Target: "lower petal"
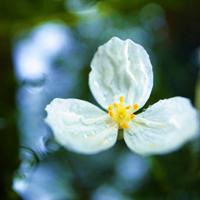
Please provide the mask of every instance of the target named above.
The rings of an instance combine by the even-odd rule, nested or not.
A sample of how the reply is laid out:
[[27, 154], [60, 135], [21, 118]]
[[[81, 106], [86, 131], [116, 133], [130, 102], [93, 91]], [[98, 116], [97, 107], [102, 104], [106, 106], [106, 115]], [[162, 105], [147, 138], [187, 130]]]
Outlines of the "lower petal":
[[124, 134], [124, 138], [126, 143], [130, 149], [140, 154], [146, 155], [151, 154], [158, 154], [167, 153], [171, 151], [175, 150], [187, 141], [193, 138], [198, 134], [199, 128], [199, 124], [197, 111], [193, 108], [189, 100], [185, 98], [181, 97], [176, 97], [160, 101], [150, 107], [145, 111], [137, 116], [135, 120], [130, 123], [130, 128], [127, 129]]
[[94, 105], [88, 102], [76, 99], [55, 99], [46, 107], [47, 115], [46, 122], [52, 129], [54, 133], [55, 139], [62, 145], [68, 149], [77, 152], [88, 154], [96, 153], [104, 150], [114, 145], [117, 139], [117, 133], [118, 131], [117, 126], [109, 117], [106, 113]]

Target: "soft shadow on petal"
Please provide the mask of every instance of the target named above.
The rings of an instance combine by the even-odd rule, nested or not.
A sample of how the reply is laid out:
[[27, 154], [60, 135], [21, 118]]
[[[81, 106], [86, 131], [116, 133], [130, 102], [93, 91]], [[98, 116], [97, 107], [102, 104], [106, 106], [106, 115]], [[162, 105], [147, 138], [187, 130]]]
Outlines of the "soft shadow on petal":
[[131, 104], [135, 103], [139, 104], [140, 108], [145, 104], [149, 97], [152, 89], [153, 83], [153, 77], [152, 66], [149, 57], [147, 53], [142, 46], [139, 45], [128, 39], [124, 41], [116, 37], [114, 37], [105, 44], [99, 47], [91, 63], [91, 71], [89, 77], [89, 85], [92, 92], [94, 96], [98, 102], [103, 108], [107, 108], [107, 106], [115, 101], [118, 101], [120, 96], [124, 96], [126, 104]]
[[199, 123], [197, 111], [193, 108], [189, 100], [185, 98], [181, 97], [175, 97], [164, 100], [161, 100], [150, 107], [145, 111], [137, 116], [135, 120], [130, 123], [130, 128], [125, 131], [124, 136], [125, 141], [129, 148], [137, 153], [146, 155], [151, 154], [160, 154], [167, 153], [171, 151], [175, 150], [187, 141], [193, 138], [198, 135], [199, 129]]
[[117, 139], [117, 134], [118, 130], [117, 126], [106, 113], [94, 105], [88, 102], [76, 99], [55, 99], [46, 107], [47, 115], [46, 122], [52, 129], [55, 137], [58, 142], [65, 147], [73, 151], [87, 154], [91, 154], [99, 152], [109, 148], [114, 145]]

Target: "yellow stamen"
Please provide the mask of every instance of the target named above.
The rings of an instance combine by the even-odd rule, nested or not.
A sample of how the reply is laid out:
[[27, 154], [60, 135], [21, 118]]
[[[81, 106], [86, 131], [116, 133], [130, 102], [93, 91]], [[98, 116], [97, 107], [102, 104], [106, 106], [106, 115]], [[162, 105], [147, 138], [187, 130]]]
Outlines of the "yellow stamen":
[[133, 119], [135, 118], [135, 115], [133, 114], [131, 114], [130, 118]]
[[108, 108], [108, 113], [111, 118], [117, 123], [119, 128], [121, 129], [125, 129], [129, 127], [128, 124], [129, 122], [135, 118], [135, 115], [132, 113], [139, 108], [138, 104], [134, 104], [133, 106], [128, 105], [124, 105], [124, 97], [122, 96], [120, 96], [119, 103], [114, 103], [109, 105]]
[[111, 111], [109, 111], [109, 114], [112, 118], [113, 116], [113, 112]]
[[117, 103], [116, 103], [113, 104], [117, 109], [118, 105]]
[[121, 128], [126, 129], [124, 128], [128, 128], [128, 124], [126, 123], [122, 124], [121, 123]]
[[120, 103], [123, 104], [124, 102], [124, 97], [122, 96], [120, 96]]
[[134, 110], [136, 110], [140, 107], [139, 106], [138, 104], [134, 104], [133, 106]]
[[130, 109], [131, 106], [129, 105], [125, 107], [127, 110]]
[[108, 107], [108, 110], [112, 110], [113, 108], [112, 104], [111, 106], [110, 104]]

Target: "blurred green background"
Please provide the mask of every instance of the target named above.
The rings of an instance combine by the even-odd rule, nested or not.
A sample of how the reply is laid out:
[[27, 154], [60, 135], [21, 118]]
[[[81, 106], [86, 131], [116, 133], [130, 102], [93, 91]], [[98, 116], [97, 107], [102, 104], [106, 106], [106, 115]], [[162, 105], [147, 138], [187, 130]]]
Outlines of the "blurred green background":
[[121, 200], [144, 199], [179, 199], [183, 200], [192, 199], [200, 199], [200, 145], [198, 139], [187, 144], [177, 151], [167, 155], [150, 157], [141, 157], [131, 152], [121, 140], [114, 147], [102, 153], [90, 156], [75, 154], [64, 149], [54, 142], [51, 131], [44, 123], [45, 112], [43, 107], [56, 97], [65, 98], [72, 97], [95, 102], [88, 88], [88, 74], [92, 57], [98, 46], [104, 43], [113, 36], [117, 36], [123, 39], [129, 38], [143, 45], [149, 54], [154, 68], [154, 89], [148, 104], [154, 103], [160, 99], [175, 96], [182, 96], [190, 98], [196, 107], [200, 108], [200, 81], [198, 81], [198, 74], [200, 62], [200, 0], [163, 0], [158, 1], [140, 0], [22, 0], [15, 1], [9, 0], [0, 0], [0, 7], [0, 118], [0, 199], [7, 200], [17, 199], [32, 200]]

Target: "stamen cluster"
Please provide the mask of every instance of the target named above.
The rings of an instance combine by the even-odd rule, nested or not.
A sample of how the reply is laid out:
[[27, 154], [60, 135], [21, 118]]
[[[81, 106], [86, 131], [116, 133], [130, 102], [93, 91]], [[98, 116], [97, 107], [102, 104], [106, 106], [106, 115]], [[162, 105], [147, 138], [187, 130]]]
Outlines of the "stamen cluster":
[[119, 103], [114, 103], [109, 105], [108, 108], [108, 113], [111, 118], [117, 123], [120, 129], [124, 129], [128, 128], [128, 123], [135, 118], [135, 114], [133, 114], [138, 108], [139, 107], [138, 104], [129, 105], [125, 105], [124, 102], [124, 97], [122, 96], [121, 95]]

